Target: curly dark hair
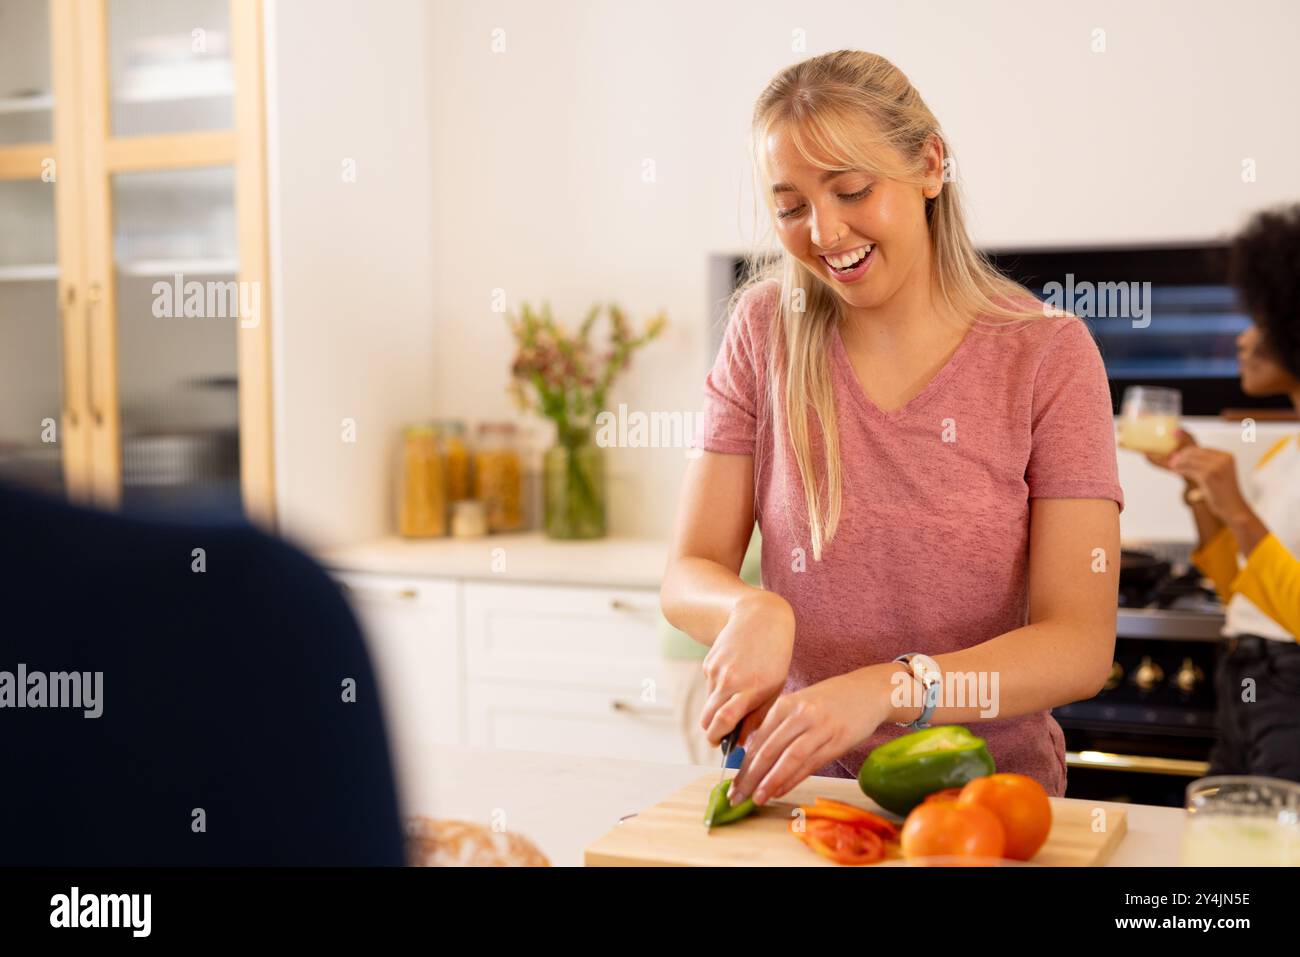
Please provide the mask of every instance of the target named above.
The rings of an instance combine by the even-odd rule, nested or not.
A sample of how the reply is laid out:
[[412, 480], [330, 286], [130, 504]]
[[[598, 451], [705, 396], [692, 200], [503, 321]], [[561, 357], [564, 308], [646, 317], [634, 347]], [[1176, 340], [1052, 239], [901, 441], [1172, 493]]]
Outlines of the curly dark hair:
[[1300, 203], [1258, 212], [1237, 236], [1232, 245], [1229, 264], [1229, 280], [1262, 333], [1263, 344], [1272, 356], [1293, 376], [1300, 379]]

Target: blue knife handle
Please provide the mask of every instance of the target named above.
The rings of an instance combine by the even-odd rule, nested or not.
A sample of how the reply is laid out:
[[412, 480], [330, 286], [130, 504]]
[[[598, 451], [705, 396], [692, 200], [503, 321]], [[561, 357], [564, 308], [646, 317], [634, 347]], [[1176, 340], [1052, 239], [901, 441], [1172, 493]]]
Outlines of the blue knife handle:
[[744, 759], [744, 749], [737, 746], [741, 729], [739, 725], [719, 743], [725, 758], [723, 768], [739, 768]]

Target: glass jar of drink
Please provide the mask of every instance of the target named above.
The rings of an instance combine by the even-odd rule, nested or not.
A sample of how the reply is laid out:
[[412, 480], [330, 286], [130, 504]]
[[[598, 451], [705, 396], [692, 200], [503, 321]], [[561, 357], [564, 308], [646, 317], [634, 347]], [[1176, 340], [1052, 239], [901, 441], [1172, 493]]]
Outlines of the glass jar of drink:
[[474, 497], [484, 502], [489, 532], [513, 531], [520, 529], [523, 523], [522, 463], [518, 446], [517, 429], [513, 423], [482, 423], [478, 429], [474, 459]]
[[1300, 784], [1285, 780], [1255, 776], [1214, 776], [1195, 781], [1187, 787], [1180, 862], [1181, 866], [1300, 866]]
[[442, 461], [436, 439], [436, 432], [431, 425], [410, 426], [404, 431], [399, 486], [399, 509], [398, 522], [400, 534], [405, 537], [422, 538], [446, 535], [447, 508]]
[[1121, 447], [1136, 451], [1163, 455], [1173, 452], [1177, 446], [1177, 435], [1181, 410], [1181, 393], [1174, 389], [1145, 386], [1131, 386], [1124, 391], [1118, 426], [1118, 442]]

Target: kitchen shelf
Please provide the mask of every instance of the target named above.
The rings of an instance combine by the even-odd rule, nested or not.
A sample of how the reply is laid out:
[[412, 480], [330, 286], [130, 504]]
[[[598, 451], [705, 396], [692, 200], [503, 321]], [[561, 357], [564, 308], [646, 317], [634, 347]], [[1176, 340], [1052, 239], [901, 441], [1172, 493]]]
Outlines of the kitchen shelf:
[[52, 281], [56, 281], [59, 276], [59, 268], [57, 264], [51, 263], [28, 264], [0, 266], [0, 282]]
[[37, 96], [0, 98], [0, 114], [38, 112], [52, 110], [54, 105], [54, 98], [52, 92]]
[[114, 103], [134, 105], [170, 102], [200, 101], [204, 100], [230, 98], [234, 93], [234, 88], [232, 84], [201, 89], [171, 91], [164, 88], [146, 91], [127, 91], [114, 96]]
[[[132, 105], [171, 102], [179, 102], [229, 98], [234, 95], [233, 82], [192, 89], [157, 87], [146, 90], [138, 89], [121, 92], [114, 96], [114, 102]], [[54, 107], [54, 97], [51, 92], [37, 96], [0, 98], [0, 114], [12, 114], [51, 111]]]
[[143, 259], [118, 262], [117, 268], [120, 275], [131, 277], [147, 277], [170, 276], [177, 274], [204, 275], [233, 275], [239, 272], [239, 262], [234, 259], [213, 258], [209, 259]]
[[194, 101], [208, 99], [232, 98], [234, 94], [234, 68], [231, 59], [222, 57], [183, 64], [160, 62], [138, 65], [128, 70], [117, 80], [113, 98], [115, 102], [125, 104], [144, 104], [174, 101]]

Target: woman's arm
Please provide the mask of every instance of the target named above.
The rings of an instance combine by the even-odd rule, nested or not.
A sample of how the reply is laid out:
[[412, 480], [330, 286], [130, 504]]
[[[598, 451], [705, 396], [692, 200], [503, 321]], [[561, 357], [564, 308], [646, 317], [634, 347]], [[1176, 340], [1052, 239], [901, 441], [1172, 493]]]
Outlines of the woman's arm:
[[[1236, 592], [1240, 568], [1238, 553], [1250, 554], [1269, 532], [1244, 499], [1237, 481], [1235, 460], [1231, 453], [1192, 445], [1180, 448], [1169, 457], [1167, 467], [1183, 477], [1188, 485], [1200, 493], [1200, 501], [1194, 506], [1201, 542], [1192, 556], [1192, 563], [1213, 581], [1221, 601], [1226, 605]], [[1211, 515], [1209, 539], [1201, 516], [1206, 511]], [[1277, 445], [1265, 457], [1273, 455]]]
[[1247, 561], [1233, 587], [1284, 628], [1300, 641], [1300, 560], [1291, 554], [1275, 535], [1266, 533], [1248, 553]]
[[1198, 550], [1204, 548], [1211, 543], [1226, 526], [1212, 511], [1203, 499], [1199, 500], [1188, 497], [1195, 487], [1190, 481], [1185, 492], [1185, 501], [1192, 513], [1198, 536]]
[[[1029, 557], [1028, 624], [961, 651], [933, 656], [949, 682], [962, 675], [966, 701], [941, 700], [931, 719], [932, 724], [972, 723], [1027, 714], [1094, 696], [1103, 687], [1112, 666], [1116, 629], [1120, 542], [1117, 504], [1109, 499], [1031, 499]], [[732, 790], [733, 802], [752, 794], [759, 804], [784, 794], [813, 772], [867, 738], [885, 721], [912, 722], [920, 713], [916, 683], [899, 664], [872, 665], [780, 697], [749, 741], [745, 763]], [[898, 697], [906, 681], [908, 694], [901, 704]], [[945, 682], [940, 692], [956, 688]]]
[[[1231, 583], [1239, 572], [1238, 545], [1232, 533], [1205, 500], [1204, 494], [1190, 477], [1183, 476], [1185, 484], [1183, 499], [1191, 512], [1197, 533], [1198, 544], [1191, 556], [1191, 562], [1201, 573], [1212, 580], [1221, 601], [1225, 604], [1233, 597]], [[1175, 434], [1176, 446], [1171, 453], [1146, 453], [1145, 458], [1158, 468], [1173, 472], [1171, 461], [1176, 454], [1187, 448], [1198, 448], [1195, 438], [1185, 430], [1179, 429]]]
[[711, 645], [724, 626], [735, 603], [761, 592], [738, 577], [753, 529], [753, 456], [705, 452], [689, 463], [680, 495], [675, 529], [661, 591], [661, 609], [669, 622], [701, 643]]
[[[1235, 462], [1231, 454], [1216, 450], [1193, 448], [1179, 451], [1171, 460], [1171, 467], [1197, 486], [1204, 493], [1204, 502], [1228, 531], [1222, 537], [1232, 542], [1234, 570], [1237, 549], [1247, 556], [1247, 562], [1225, 587], [1217, 588], [1224, 597], [1240, 592], [1293, 635], [1300, 636], [1300, 564], [1271, 532], [1246, 501], [1237, 481]], [[1273, 447], [1260, 461], [1261, 466], [1288, 441], [1284, 439]]]
[[[1198, 536], [1198, 550], [1205, 549], [1225, 526], [1215, 513], [1209, 507], [1203, 498], [1198, 500], [1188, 495], [1197, 487], [1190, 478], [1184, 477], [1185, 484], [1184, 499], [1192, 513]], [[1174, 455], [1185, 448], [1198, 448], [1196, 440], [1189, 432], [1179, 428], [1175, 435], [1175, 449], [1169, 453], [1146, 453], [1145, 458], [1152, 464], [1159, 468], [1172, 471], [1170, 462]]]
[[[1095, 499], [1033, 499], [1030, 504], [1028, 624], [961, 651], [934, 656], [942, 671], [986, 676], [988, 688], [997, 687], [996, 715], [981, 714], [982, 706], [937, 708], [931, 723], [960, 723], [1018, 716], [1093, 697], [1108, 679], [1113, 662], [1117, 620], [1120, 543], [1118, 509], [1114, 501]], [[910, 721], [919, 714], [920, 708], [891, 709], [885, 720]]]
[[784, 685], [793, 650], [794, 618], [790, 604], [776, 594], [748, 585], [738, 576], [753, 529], [753, 456], [705, 452], [688, 466], [680, 498], [676, 527], [661, 591], [661, 609], [669, 622], [710, 648], [702, 664], [707, 680], [707, 698], [700, 722], [712, 743], [720, 741], [750, 714], [775, 697]]

